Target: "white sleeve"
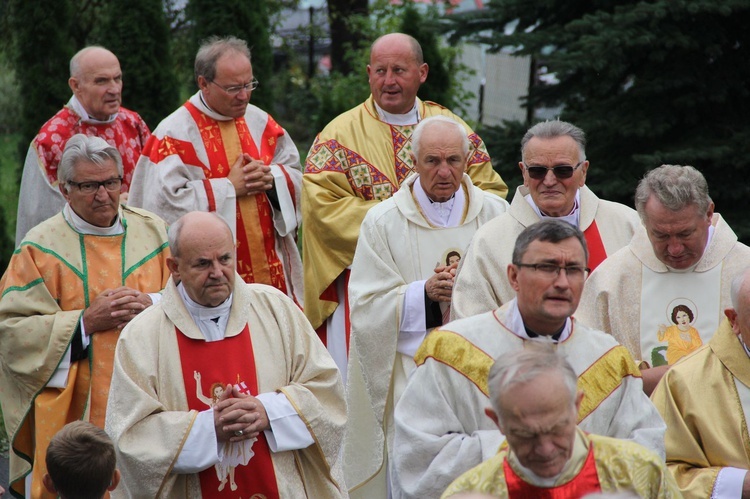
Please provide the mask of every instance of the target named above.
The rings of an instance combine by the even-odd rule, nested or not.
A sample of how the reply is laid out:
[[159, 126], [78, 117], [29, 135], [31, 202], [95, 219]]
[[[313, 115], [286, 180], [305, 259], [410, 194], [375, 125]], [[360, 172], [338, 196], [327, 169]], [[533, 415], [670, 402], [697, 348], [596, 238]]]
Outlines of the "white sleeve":
[[216, 464], [220, 461], [219, 450], [219, 446], [215, 432], [214, 419], [214, 411], [213, 408], [200, 412], [197, 416], [178, 457], [173, 468], [173, 473], [178, 474], [190, 474], [199, 472], [211, 466]]
[[426, 324], [424, 290], [426, 280], [412, 282], [408, 285], [404, 294], [404, 300], [397, 345], [397, 351], [412, 358], [426, 336]]
[[256, 398], [263, 404], [270, 423], [271, 429], [264, 432], [271, 451], [276, 452], [303, 449], [313, 444], [314, 440], [305, 423], [299, 416], [285, 395], [280, 392], [259, 394]]
[[276, 191], [280, 209], [273, 211], [274, 226], [279, 235], [283, 237], [291, 233], [296, 233], [299, 219], [297, 210], [293, 192], [290, 192], [286, 174], [281, 170], [285, 167], [275, 164], [270, 165], [274, 181], [274, 187]]
[[738, 499], [742, 497], [742, 492], [743, 484], [747, 470], [730, 467], [724, 467], [719, 472], [716, 479], [710, 499]]
[[[71, 347], [68, 347], [56, 370], [48, 382], [46, 386], [52, 388], [65, 388], [67, 385], [69, 370], [71, 363]], [[85, 330], [83, 320], [79, 319], [79, 324], [81, 331], [81, 340], [82, 348], [84, 349], [90, 344], [90, 338], [85, 334]]]
[[148, 295], [151, 299], [152, 301], [152, 305], [155, 305], [160, 302], [162, 298], [162, 294], [160, 293], [148, 293]]

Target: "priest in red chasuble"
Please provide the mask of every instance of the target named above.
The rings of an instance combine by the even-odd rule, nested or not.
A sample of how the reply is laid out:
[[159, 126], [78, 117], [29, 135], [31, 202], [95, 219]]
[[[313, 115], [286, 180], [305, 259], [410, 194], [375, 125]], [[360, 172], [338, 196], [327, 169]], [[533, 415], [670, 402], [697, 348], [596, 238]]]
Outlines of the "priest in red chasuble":
[[593, 271], [605, 258], [628, 244], [640, 223], [636, 211], [624, 205], [600, 199], [585, 185], [589, 164], [585, 154], [586, 140], [584, 131], [572, 124], [561, 121], [549, 121], [539, 123], [530, 128], [521, 140], [521, 160], [519, 164], [524, 184], [518, 187], [507, 212], [481, 227], [477, 232], [459, 270], [452, 295], [451, 319], [467, 317], [495, 309], [514, 298], [515, 294], [506, 276], [506, 266], [511, 263], [514, 242], [523, 229], [541, 220], [552, 219], [563, 220], [580, 229], [584, 234], [589, 252], [587, 266]]
[[659, 456], [637, 443], [586, 433], [576, 427], [576, 419], [585, 393], [577, 388], [577, 375], [569, 363], [548, 344], [537, 344], [535, 348], [528, 348], [521, 353], [504, 354], [498, 358], [490, 371], [488, 381], [491, 407], [484, 410], [505, 436], [506, 440], [496, 455], [462, 475], [449, 486], [442, 497], [446, 498], [466, 492], [478, 492], [501, 498], [580, 498], [594, 492], [612, 493], [622, 491], [634, 492], [638, 497], [659, 498], [677, 498], [681, 496], [673, 477]]
[[113, 384], [106, 427], [115, 442], [122, 480], [113, 497], [177, 497], [184, 498], [233, 497], [295, 498], [300, 497], [347, 498], [340, 460], [341, 441], [346, 418], [343, 389], [336, 366], [296, 303], [272, 286], [244, 283], [235, 270], [235, 240], [228, 225], [215, 214], [193, 211], [170, 226], [169, 236], [173, 257], [167, 261], [172, 274], [160, 304], [144, 313], [143, 319], [124, 330], [116, 351]]
[[298, 151], [290, 136], [269, 114], [250, 103], [252, 92], [264, 76], [253, 73], [250, 51], [245, 41], [233, 37], [209, 39], [202, 44], [195, 58], [195, 77], [199, 90], [183, 105], [160, 123], [144, 149], [133, 176], [129, 204], [149, 209], [171, 223], [186, 213], [197, 210], [217, 213], [228, 223], [236, 239], [237, 271], [245, 282], [272, 285], [296, 301], [299, 306], [303, 304], [301, 260], [296, 242], [299, 214], [302, 170]]

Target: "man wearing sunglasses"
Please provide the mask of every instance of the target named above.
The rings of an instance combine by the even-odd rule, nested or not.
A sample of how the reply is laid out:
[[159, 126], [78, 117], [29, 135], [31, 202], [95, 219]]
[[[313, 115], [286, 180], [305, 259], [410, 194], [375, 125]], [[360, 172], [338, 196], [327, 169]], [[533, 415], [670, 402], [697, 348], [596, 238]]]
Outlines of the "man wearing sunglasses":
[[585, 155], [585, 133], [579, 128], [564, 121], [549, 121], [536, 124], [527, 131], [521, 142], [521, 160], [519, 167], [523, 176], [523, 185], [518, 187], [507, 213], [486, 224], [477, 231], [459, 269], [452, 298], [451, 318], [466, 317], [494, 309], [513, 298], [514, 293], [503, 270], [511, 260], [513, 244], [517, 235], [525, 228], [543, 219], [557, 219], [566, 221], [583, 231], [589, 250], [587, 266], [593, 270], [608, 256], [628, 244], [640, 222], [634, 210], [621, 204], [599, 199], [585, 184], [589, 164]]
[[588, 272], [586, 243], [582, 232], [569, 223], [557, 220], [544, 220], [525, 229], [517, 238], [506, 274], [516, 296], [499, 309], [448, 323], [431, 332], [422, 343], [414, 358], [416, 365], [395, 411], [394, 468], [394, 497], [413, 498], [438, 497], [455, 478], [497, 453], [504, 437], [483, 411], [489, 404], [487, 382], [490, 369], [497, 357], [529, 350], [538, 342], [551, 346], [571, 364], [578, 378], [578, 386], [586, 395], [578, 413], [577, 424], [586, 432], [635, 441], [664, 457], [664, 424], [656, 409], [642, 390], [641, 378], [631, 355], [609, 335], [587, 327], [571, 316], [578, 305]]
[[[750, 248], [739, 242], [737, 236], [722, 217], [715, 211], [704, 175], [691, 166], [664, 165], [647, 173], [638, 185], [635, 195], [635, 205], [643, 223], [628, 246], [617, 252], [601, 266], [588, 282], [577, 316], [587, 324], [609, 333], [630, 350], [633, 357], [641, 363], [645, 392], [650, 393], [671, 365], [708, 342], [724, 319], [724, 310], [732, 306], [730, 298], [731, 279], [745, 268], [750, 260]], [[675, 310], [687, 312], [679, 319]]]
[[232, 37], [214, 38], [205, 41], [198, 51], [195, 61], [195, 76], [199, 89], [185, 104], [161, 122], [145, 149], [134, 174], [129, 204], [146, 208], [160, 215], [170, 224], [190, 211], [216, 212], [227, 222], [235, 235], [237, 244], [237, 270], [245, 282], [272, 285], [302, 306], [302, 266], [295, 239], [298, 227], [302, 171], [298, 151], [289, 134], [264, 111], [250, 104], [252, 92], [259, 84], [253, 72], [250, 51], [245, 41]]

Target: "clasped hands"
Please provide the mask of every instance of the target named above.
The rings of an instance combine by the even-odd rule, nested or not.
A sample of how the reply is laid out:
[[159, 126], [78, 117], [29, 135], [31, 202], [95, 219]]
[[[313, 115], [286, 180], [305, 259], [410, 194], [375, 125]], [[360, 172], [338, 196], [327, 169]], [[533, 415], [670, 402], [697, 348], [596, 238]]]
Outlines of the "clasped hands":
[[87, 335], [116, 328], [121, 329], [139, 313], [152, 304], [151, 297], [146, 293], [124, 286], [113, 289], [108, 289], [99, 294], [84, 311], [83, 318], [84, 329]]
[[218, 442], [223, 442], [227, 441], [234, 442], [257, 437], [261, 431], [270, 430], [270, 424], [263, 404], [256, 398], [240, 392], [237, 386], [227, 385], [219, 399], [213, 407], [215, 428]]
[[425, 283], [425, 291], [429, 299], [435, 302], [451, 302], [452, 291], [458, 263], [455, 263], [449, 266], [439, 265], [434, 269], [434, 273]]
[[227, 177], [234, 187], [235, 191], [237, 197], [262, 193], [273, 188], [273, 177], [270, 166], [265, 164], [261, 161], [253, 158], [246, 153], [242, 153], [232, 166]]

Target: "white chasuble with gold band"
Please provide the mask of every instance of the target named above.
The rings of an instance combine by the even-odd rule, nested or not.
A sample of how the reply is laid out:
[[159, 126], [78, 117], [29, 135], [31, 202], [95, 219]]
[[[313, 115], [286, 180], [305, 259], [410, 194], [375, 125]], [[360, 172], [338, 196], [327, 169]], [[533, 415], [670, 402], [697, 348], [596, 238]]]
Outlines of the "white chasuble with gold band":
[[655, 272], [643, 265], [642, 271], [641, 306], [640, 322], [641, 354], [638, 360], [647, 362], [649, 366], [671, 365], [709, 341], [718, 326], [722, 313], [720, 306], [722, 265], [718, 265], [703, 272]]

